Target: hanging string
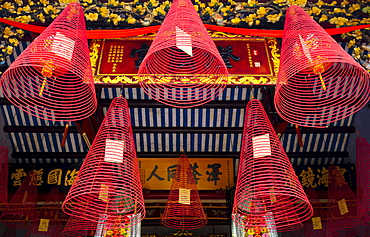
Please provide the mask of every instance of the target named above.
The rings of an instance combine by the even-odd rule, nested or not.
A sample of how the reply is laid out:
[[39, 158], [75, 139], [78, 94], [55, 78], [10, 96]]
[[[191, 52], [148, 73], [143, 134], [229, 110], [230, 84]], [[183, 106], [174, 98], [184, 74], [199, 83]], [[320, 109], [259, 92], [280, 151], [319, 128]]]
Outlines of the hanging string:
[[[116, 30], [87, 30], [88, 39], [104, 39], [119, 38], [135, 36], [147, 34], [157, 32], [160, 26], [158, 25], [132, 29]], [[229, 33], [246, 35], [250, 36], [269, 37], [274, 37], [281, 38], [283, 34], [283, 30], [274, 30], [252, 29], [248, 29], [220, 26], [214, 25], [204, 24], [207, 29], [222, 32]], [[27, 24], [6, 19], [0, 17], [0, 22], [19, 28], [25, 30], [36, 33], [42, 33], [46, 27]], [[349, 26], [350, 27], [332, 28], [326, 29], [327, 33], [331, 35], [337, 35], [353, 31], [370, 27], [370, 23], [365, 25]]]

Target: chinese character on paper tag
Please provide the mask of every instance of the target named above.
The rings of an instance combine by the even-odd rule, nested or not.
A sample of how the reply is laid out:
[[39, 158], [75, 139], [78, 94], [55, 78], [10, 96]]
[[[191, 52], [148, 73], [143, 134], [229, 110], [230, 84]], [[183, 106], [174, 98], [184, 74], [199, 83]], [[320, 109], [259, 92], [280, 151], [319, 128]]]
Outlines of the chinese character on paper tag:
[[343, 200], [338, 201], [338, 205], [340, 210], [340, 214], [343, 215], [349, 212], [348, 211], [347, 205], [345, 199], [341, 199]]
[[190, 189], [180, 188], [179, 189], [179, 203], [182, 204], [190, 205]]
[[38, 226], [38, 231], [47, 232], [48, 230], [49, 223], [49, 219], [40, 219], [39, 228]]
[[321, 218], [319, 217], [313, 217], [312, 219], [313, 229], [316, 230], [322, 229], [322, 225]]

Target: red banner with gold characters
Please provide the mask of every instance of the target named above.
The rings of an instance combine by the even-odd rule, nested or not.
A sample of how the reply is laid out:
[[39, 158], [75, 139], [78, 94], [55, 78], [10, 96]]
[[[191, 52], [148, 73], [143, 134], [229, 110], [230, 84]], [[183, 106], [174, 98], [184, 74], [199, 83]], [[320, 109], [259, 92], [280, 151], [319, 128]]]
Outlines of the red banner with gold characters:
[[[279, 63], [279, 56], [276, 38], [262, 38], [250, 37], [214, 32], [211, 35], [229, 71], [230, 75], [227, 84], [233, 85], [234, 84], [259, 84], [272, 85], [276, 84], [276, 79]], [[93, 40], [90, 45], [91, 57], [91, 61], [95, 79], [95, 83], [114, 84], [138, 84], [137, 72], [139, 67], [147, 52], [155, 36], [144, 36], [142, 37], [132, 37], [120, 39]]]

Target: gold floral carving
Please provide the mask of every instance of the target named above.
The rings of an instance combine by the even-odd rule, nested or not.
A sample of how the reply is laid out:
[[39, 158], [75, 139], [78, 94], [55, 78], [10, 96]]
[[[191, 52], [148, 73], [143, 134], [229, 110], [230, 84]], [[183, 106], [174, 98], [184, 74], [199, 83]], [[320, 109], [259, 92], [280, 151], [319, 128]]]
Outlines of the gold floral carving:
[[189, 232], [187, 231], [181, 230], [177, 232], [172, 234], [175, 236], [179, 236], [178, 237], [182, 236], [186, 237], [184, 236], [194, 236], [194, 233]]
[[97, 60], [99, 56], [99, 49], [101, 45], [100, 43], [94, 42], [93, 42], [90, 47], [90, 57], [91, 65], [93, 74], [94, 76], [96, 68], [97, 62]]
[[[277, 40], [270, 38], [272, 39], [268, 39], [268, 43], [269, 47], [271, 50], [271, 59], [273, 63], [274, 74], [277, 76], [279, 69], [280, 61], [280, 57]], [[275, 82], [276, 84], [276, 81]]]
[[224, 38], [222, 37], [233, 38], [249, 37], [251, 36], [247, 36], [238, 34], [227, 33], [223, 32], [213, 31], [208, 30], [208, 34], [209, 32], [210, 37], [215, 38], [220, 38], [218, 37]]

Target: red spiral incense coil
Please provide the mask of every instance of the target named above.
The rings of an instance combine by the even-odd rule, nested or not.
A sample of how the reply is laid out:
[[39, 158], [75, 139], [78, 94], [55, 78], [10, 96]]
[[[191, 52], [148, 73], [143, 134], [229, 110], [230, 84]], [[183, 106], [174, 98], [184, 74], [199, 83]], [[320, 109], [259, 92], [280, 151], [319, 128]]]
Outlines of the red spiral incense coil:
[[66, 198], [62, 206], [65, 213], [76, 219], [88, 220], [97, 223], [101, 218], [101, 216], [109, 216], [105, 224], [110, 225], [114, 225], [126, 222], [127, 218], [131, 219], [128, 224], [131, 226], [141, 221], [145, 215], [145, 210], [139, 170], [130, 118], [130, 114], [127, 102], [122, 96], [114, 99], [104, 119], [96, 137]]
[[13, 104], [28, 113], [37, 117], [48, 120], [59, 121], [74, 121], [83, 119], [95, 112], [97, 105], [97, 101], [95, 97], [95, 88], [91, 68], [83, 8], [78, 3], [70, 3], [63, 11], [46, 29], [42, 34], [33, 41], [11, 65], [3, 75], [0, 81], [4, 96]]
[[8, 201], [8, 147], [4, 146], [0, 146], [0, 206], [0, 210], [3, 210], [5, 205]]
[[190, 0], [175, 0], [172, 5], [144, 59], [140, 66], [138, 74], [141, 86], [144, 91], [155, 100], [168, 105], [181, 108], [194, 107], [208, 102], [218, 96], [226, 86], [228, 74], [227, 68], [216, 47], [209, 35], [193, 5]]
[[5, 230], [2, 236], [3, 237], [12, 237], [16, 236], [16, 229], [6, 226]]
[[269, 219], [270, 226], [275, 226], [278, 231], [292, 230], [302, 227], [301, 223], [311, 217], [313, 212], [312, 207], [308, 200], [289, 160], [261, 104], [258, 100], [254, 99], [247, 104], [246, 111], [237, 183], [234, 204], [232, 211], [235, 223], [246, 229], [252, 223], [258, 223], [262, 219], [264, 220]]
[[287, 10], [284, 30], [278, 79], [274, 102], [277, 111], [284, 120], [296, 125], [310, 127], [323, 127], [330, 123], [347, 117], [361, 109], [370, 100], [370, 74], [362, 67], [317, 23], [301, 8], [297, 6], [292, 6]]
[[7, 226], [12, 228], [21, 229], [26, 229], [30, 227], [32, 222], [35, 221], [38, 215], [37, 204], [37, 175], [34, 171], [30, 171], [26, 176], [19, 187], [14, 195], [11, 199], [6, 208], [3, 212], [0, 217], [0, 221]]
[[182, 154], [179, 159], [176, 169], [176, 173], [172, 182], [171, 188], [166, 206], [163, 213], [161, 223], [169, 228], [188, 230], [197, 229], [202, 227], [207, 224], [207, 219], [201, 203], [193, 173], [186, 155]]
[[[350, 229], [356, 227], [361, 226], [361, 217], [357, 213], [357, 198], [345, 180], [343, 174], [348, 170], [340, 168], [336, 166], [330, 166], [328, 173], [328, 194], [327, 217], [327, 232], [331, 236], [339, 236], [346, 233], [347, 229]], [[346, 236], [354, 236], [352, 235], [343, 235]]]
[[91, 236], [95, 235], [97, 228], [99, 231], [99, 227], [102, 225], [98, 222], [98, 223], [84, 219], [79, 219], [71, 217], [70, 217], [62, 232], [64, 234], [61, 236], [70, 237]]
[[307, 237], [325, 237], [326, 235], [326, 229], [324, 225], [324, 220], [326, 220], [327, 215], [326, 211], [315, 190], [311, 187], [310, 187], [305, 190], [305, 191], [310, 202], [313, 208], [313, 214], [312, 218], [311, 218], [304, 223], [304, 236]]
[[356, 171], [357, 185], [358, 211], [358, 215], [364, 220], [370, 221], [370, 192], [369, 188], [370, 178], [370, 145], [365, 138], [361, 137], [356, 137]]
[[[113, 236], [127, 236], [124, 234], [129, 232], [128, 230], [130, 225], [129, 222], [133, 220], [136, 217], [127, 217], [124, 222], [122, 222], [115, 224], [108, 224], [110, 223], [114, 223], [108, 220], [112, 218], [105, 215], [101, 215], [98, 222], [94, 222], [84, 219], [80, 219], [71, 217], [68, 221], [63, 231], [63, 236], [69, 237], [92, 236], [108, 236], [107, 233], [112, 232]], [[136, 215], [137, 218], [140, 215]]]
[[37, 218], [27, 232], [26, 236], [45, 237], [43, 236], [57, 237], [61, 236], [61, 224], [60, 207], [61, 207], [60, 203], [59, 188], [53, 188], [49, 194], [40, 210]]

